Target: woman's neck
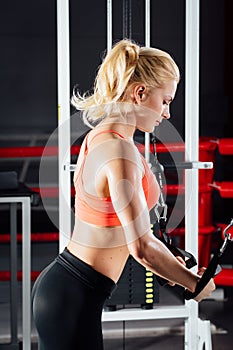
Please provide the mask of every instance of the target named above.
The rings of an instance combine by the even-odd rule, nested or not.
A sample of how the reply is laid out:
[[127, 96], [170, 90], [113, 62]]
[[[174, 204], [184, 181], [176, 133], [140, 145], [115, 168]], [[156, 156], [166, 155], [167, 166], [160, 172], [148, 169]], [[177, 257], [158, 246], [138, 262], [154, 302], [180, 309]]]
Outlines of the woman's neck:
[[98, 125], [97, 128], [103, 130], [113, 130], [119, 133], [126, 139], [130, 141], [133, 141], [133, 137], [136, 129], [134, 125], [132, 125], [122, 122], [122, 119], [114, 116], [113, 117], [109, 117], [105, 118], [105, 120]]

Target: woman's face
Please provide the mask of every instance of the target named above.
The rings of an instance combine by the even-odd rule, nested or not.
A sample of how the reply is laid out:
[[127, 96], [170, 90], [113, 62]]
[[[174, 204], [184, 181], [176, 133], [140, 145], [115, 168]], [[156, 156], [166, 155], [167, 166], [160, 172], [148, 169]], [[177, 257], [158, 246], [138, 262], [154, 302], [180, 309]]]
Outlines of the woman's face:
[[138, 126], [138, 128], [144, 131], [151, 132], [155, 129], [153, 128], [157, 126], [162, 122], [163, 119], [170, 119], [170, 104], [174, 99], [177, 87], [177, 82], [174, 80], [166, 82], [161, 88], [147, 88], [143, 86], [139, 87], [137, 91], [138, 97], [136, 98], [137, 104], [145, 108], [145, 112], [148, 108], [149, 113], [145, 113], [144, 125]]

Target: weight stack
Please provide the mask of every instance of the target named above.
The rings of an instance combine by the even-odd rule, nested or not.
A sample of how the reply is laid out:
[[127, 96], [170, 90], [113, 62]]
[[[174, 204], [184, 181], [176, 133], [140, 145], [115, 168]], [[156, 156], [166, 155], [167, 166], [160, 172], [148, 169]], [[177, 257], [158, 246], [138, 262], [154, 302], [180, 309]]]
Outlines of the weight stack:
[[110, 299], [105, 302], [105, 310], [112, 311], [117, 309], [117, 306], [134, 305], [139, 305], [145, 309], [152, 309], [154, 304], [159, 302], [159, 286], [156, 278], [153, 273], [146, 269], [137, 262], [131, 255], [128, 259], [118, 284], [117, 288], [112, 295]]

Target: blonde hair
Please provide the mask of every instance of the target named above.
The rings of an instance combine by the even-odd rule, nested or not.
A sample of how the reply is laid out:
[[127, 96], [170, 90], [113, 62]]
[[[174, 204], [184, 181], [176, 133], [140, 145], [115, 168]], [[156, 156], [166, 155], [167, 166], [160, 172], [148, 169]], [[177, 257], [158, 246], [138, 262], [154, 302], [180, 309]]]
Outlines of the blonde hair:
[[153, 87], [162, 87], [164, 83], [170, 80], [175, 80], [178, 82], [180, 78], [179, 70], [175, 62], [167, 52], [158, 49], [146, 47], [141, 47], [127, 38], [116, 43], [104, 59], [100, 67], [95, 80], [94, 89], [93, 93], [88, 95], [86, 92], [82, 97], [78, 91], [74, 91], [71, 101], [72, 105], [77, 109], [83, 111], [83, 118], [85, 123], [91, 127], [103, 119], [110, 105], [116, 102], [123, 101], [124, 95], [128, 87], [134, 84], [144, 84]]

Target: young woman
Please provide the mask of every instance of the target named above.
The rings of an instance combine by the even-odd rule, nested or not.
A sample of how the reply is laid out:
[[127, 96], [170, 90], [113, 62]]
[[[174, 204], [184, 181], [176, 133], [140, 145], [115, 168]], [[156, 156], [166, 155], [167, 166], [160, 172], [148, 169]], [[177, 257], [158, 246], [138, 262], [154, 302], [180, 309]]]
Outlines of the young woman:
[[[103, 304], [113, 291], [130, 254], [141, 264], [156, 274], [165, 278], [172, 284], [178, 284], [193, 292], [203, 272], [203, 268], [196, 274], [187, 269], [182, 259], [174, 257], [166, 247], [151, 233], [149, 211], [157, 202], [160, 190], [155, 178], [134, 143], [133, 138], [136, 129], [151, 133], [163, 120], [170, 118], [169, 106], [174, 98], [180, 77], [178, 67], [168, 53], [154, 48], [140, 47], [130, 40], [122, 40], [116, 44], [106, 56], [97, 74], [93, 94], [81, 96], [79, 93], [73, 94], [72, 103], [78, 110], [82, 110], [84, 121], [93, 128], [84, 139], [80, 152], [74, 177], [74, 183], [76, 191], [75, 206], [75, 224], [71, 240], [66, 248], [38, 277], [33, 290], [33, 314], [39, 337], [40, 350], [65, 350], [70, 349], [91, 350], [103, 350], [101, 319]], [[215, 287], [212, 279], [195, 300], [200, 301], [211, 293]]]

